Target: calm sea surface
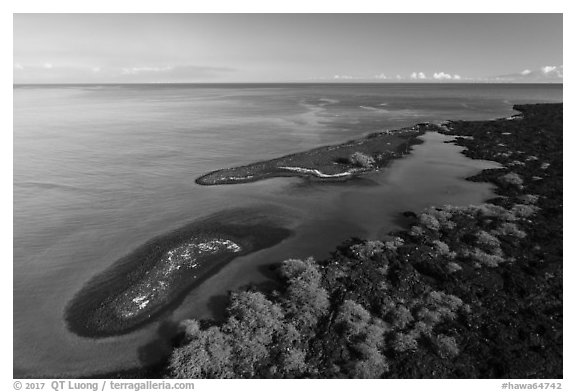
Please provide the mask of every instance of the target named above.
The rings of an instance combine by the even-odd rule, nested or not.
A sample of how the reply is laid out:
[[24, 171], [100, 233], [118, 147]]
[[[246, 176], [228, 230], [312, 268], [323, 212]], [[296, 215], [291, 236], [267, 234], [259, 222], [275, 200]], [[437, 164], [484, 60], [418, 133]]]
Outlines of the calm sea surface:
[[[462, 179], [496, 164], [465, 159], [460, 148], [443, 142], [450, 138], [430, 132], [410, 156], [396, 161], [385, 170], [345, 184], [309, 184], [297, 178], [273, 179], [251, 184], [205, 187], [194, 184], [194, 179], [205, 172], [349, 140], [372, 132], [412, 125], [419, 122], [452, 119], [487, 119], [512, 115], [512, 103], [562, 102], [562, 85], [445, 85], [433, 84], [344, 85], [246, 85], [14, 86], [14, 375], [56, 375], [77, 376], [136, 366], [152, 361], [165, 349], [170, 323], [189, 317], [216, 317], [225, 293], [251, 282], [266, 281], [266, 266], [290, 257], [325, 257], [340, 242], [352, 236], [375, 239], [398, 227], [398, 213], [407, 210], [416, 211], [431, 205], [479, 203], [492, 195], [490, 185], [467, 182]], [[67, 330], [63, 317], [65, 306], [87, 281], [145, 242], [204, 216], [230, 209], [258, 212], [278, 221], [295, 232], [294, 236], [274, 247], [237, 259], [188, 295], [180, 307], [162, 319], [130, 334], [104, 339], [80, 338]]]

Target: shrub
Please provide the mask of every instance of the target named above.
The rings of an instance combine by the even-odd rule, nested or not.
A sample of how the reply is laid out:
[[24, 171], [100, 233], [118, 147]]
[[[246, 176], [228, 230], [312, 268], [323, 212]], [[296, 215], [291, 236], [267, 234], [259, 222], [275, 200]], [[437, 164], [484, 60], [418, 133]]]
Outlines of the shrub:
[[539, 196], [537, 195], [528, 194], [521, 196], [519, 199], [522, 203], [527, 204], [535, 204], [539, 200]]
[[446, 305], [452, 310], [456, 310], [463, 306], [464, 304], [461, 298], [451, 294], [449, 295], [444, 294], [443, 300]]
[[286, 307], [295, 324], [302, 328], [312, 328], [317, 322], [319, 317], [323, 315], [327, 312], [329, 305], [328, 295], [325, 289], [320, 286], [318, 282], [308, 282], [302, 279], [298, 279], [290, 284], [287, 294], [287, 298]]
[[371, 325], [366, 332], [364, 340], [354, 345], [353, 348], [360, 356], [360, 360], [353, 362], [353, 366], [351, 367], [350, 376], [354, 378], [380, 378], [382, 374], [388, 370], [388, 365], [386, 357], [380, 352], [379, 348], [382, 344], [384, 337], [384, 330], [380, 327], [375, 325]]
[[389, 269], [389, 265], [388, 260], [384, 258], [383, 260], [383, 264], [376, 269], [380, 274], [384, 275], [384, 276], [388, 274]]
[[378, 352], [379, 347], [383, 346], [385, 330], [382, 325], [379, 325], [379, 320], [374, 323], [373, 321], [362, 330], [362, 335], [358, 342], [354, 345], [354, 349], [365, 359], [366, 359]]
[[437, 291], [432, 291], [428, 293], [427, 300], [428, 303], [437, 304], [441, 304], [443, 301], [445, 295], [443, 292]]
[[353, 245], [350, 249], [357, 258], [362, 261], [366, 261], [375, 255], [384, 252], [385, 244], [380, 241], [366, 241], [366, 243]]
[[531, 216], [536, 213], [539, 209], [538, 207], [531, 205], [520, 204], [516, 204], [512, 207], [511, 212], [516, 216], [522, 218], [526, 218]]
[[500, 252], [500, 241], [496, 237], [490, 234], [485, 231], [481, 230], [476, 234], [477, 245], [482, 249], [491, 254], [496, 254]]
[[484, 265], [488, 267], [496, 267], [500, 264], [504, 262], [503, 257], [497, 254], [489, 254], [480, 249], [476, 248], [473, 251], [467, 252], [469, 257], [470, 257], [480, 265]]
[[350, 377], [359, 378], [370, 378], [379, 377], [389, 368], [385, 356], [379, 351], [384, 343], [384, 335], [386, 331], [386, 324], [381, 320], [375, 317], [371, 317], [370, 313], [359, 304], [351, 300], [346, 300], [341, 306], [335, 322], [344, 328], [344, 335], [347, 341], [346, 347], [349, 349], [352, 357], [356, 355], [358, 359], [349, 361], [345, 366]]
[[492, 231], [493, 234], [501, 236], [510, 236], [522, 239], [526, 237], [526, 233], [524, 231], [520, 230], [516, 224], [509, 222], [505, 222], [497, 229]]
[[449, 247], [445, 242], [438, 240], [434, 240], [433, 243], [435, 250], [440, 254], [445, 255], [449, 253], [450, 252], [450, 248]]
[[398, 352], [415, 351], [418, 347], [418, 343], [416, 338], [414, 334], [408, 333], [404, 333], [400, 332], [395, 335], [392, 345], [393, 349]]
[[425, 213], [434, 217], [439, 222], [440, 226], [449, 229], [455, 228], [455, 223], [451, 221], [452, 218], [455, 211], [458, 212], [458, 208], [448, 205], [447, 205], [442, 208], [438, 208], [432, 207], [425, 210]]
[[391, 251], [395, 251], [404, 244], [404, 240], [402, 238], [398, 237], [394, 237], [391, 241], [388, 241], [384, 244], [386, 248], [387, 249]]
[[420, 237], [424, 235], [424, 231], [422, 228], [422, 227], [415, 225], [416, 226], [412, 226], [409, 233], [410, 235], [416, 237]]
[[370, 313], [359, 304], [351, 300], [346, 300], [342, 305], [335, 321], [337, 323], [343, 325], [347, 332], [347, 335], [352, 336], [356, 335], [363, 331], [367, 326], [370, 319]]
[[429, 336], [432, 334], [433, 326], [422, 321], [419, 321], [414, 324], [413, 332], [419, 336], [423, 335], [425, 336]]
[[455, 338], [440, 333], [436, 339], [436, 347], [437, 345], [439, 355], [444, 358], [452, 358], [458, 355], [460, 352], [458, 345]]
[[272, 344], [272, 348], [270, 358], [274, 366], [268, 369], [271, 377], [298, 377], [302, 372], [313, 371], [313, 366], [306, 363], [306, 354], [305, 349], [301, 349], [307, 340], [308, 336], [301, 334], [290, 320], [285, 319], [283, 330], [277, 336], [275, 340]]
[[329, 305], [328, 292], [321, 286], [321, 275], [317, 267], [315, 262], [311, 257], [304, 261], [298, 260], [289, 260], [282, 266], [286, 268], [283, 274], [291, 275], [288, 281], [286, 293], [286, 298], [284, 302], [285, 308], [295, 324], [299, 327], [309, 328], [316, 324], [318, 318], [327, 312]]
[[516, 220], [515, 216], [505, 208], [492, 204], [486, 203], [488, 204], [483, 204], [479, 206], [471, 206], [480, 217], [487, 218], [496, 218], [500, 220], [511, 221]]
[[364, 332], [364, 342], [370, 346], [374, 347], [378, 347], [383, 346], [384, 335], [389, 329], [387, 324], [380, 319], [376, 317], [372, 317], [370, 324]]
[[350, 157], [350, 161], [353, 165], [365, 168], [371, 168], [375, 165], [375, 161], [372, 157], [361, 152], [354, 152]]
[[270, 354], [269, 349], [277, 334], [283, 330], [283, 313], [280, 307], [267, 299], [262, 293], [254, 292], [242, 292], [231, 294], [231, 305], [227, 308], [230, 315], [222, 330], [229, 336], [232, 343], [232, 354], [234, 358], [234, 365], [235, 373], [240, 377], [254, 377], [257, 373], [258, 368], [266, 363]]
[[369, 355], [368, 355], [367, 359], [356, 362], [354, 365], [350, 375], [351, 377], [356, 378], [371, 379], [380, 378], [383, 373], [387, 371], [389, 367], [385, 357], [377, 350]]
[[434, 326], [440, 322], [442, 318], [442, 314], [440, 312], [433, 310], [429, 309], [425, 307], [420, 310], [417, 314], [417, 316], [418, 320], [423, 322], [431, 326]]
[[188, 342], [198, 337], [198, 336], [201, 331], [200, 325], [199, 325], [198, 321], [190, 319], [186, 319], [181, 322], [179, 326], [184, 335], [183, 342]]
[[440, 228], [440, 224], [436, 217], [433, 216], [428, 213], [423, 213], [419, 215], [419, 220], [422, 225], [430, 230], [434, 231], [438, 231]]
[[442, 241], [438, 240], [434, 240], [433, 243], [434, 247], [438, 253], [439, 255], [447, 257], [447, 258], [452, 259], [456, 257], [456, 253], [452, 251], [450, 251], [450, 249], [448, 245]]
[[281, 368], [282, 372], [303, 372], [307, 369], [307, 365], [305, 360], [306, 356], [305, 352], [297, 348], [293, 347], [286, 347], [285, 351], [282, 356], [281, 361]]
[[300, 276], [307, 269], [307, 265], [304, 261], [297, 259], [289, 259], [284, 261], [283, 261], [279, 270], [281, 277], [287, 279], [291, 279]]
[[426, 298], [426, 307], [422, 308], [417, 314], [418, 319], [428, 324], [432, 327], [444, 320], [454, 320], [456, 317], [456, 311], [463, 305], [463, 301], [460, 298], [453, 295], [448, 295], [441, 291], [431, 291]]
[[380, 313], [383, 317], [394, 310], [396, 306], [394, 299], [389, 295], [384, 295], [382, 299]]
[[414, 320], [414, 319], [410, 311], [403, 305], [401, 305], [396, 307], [392, 313], [391, 320], [393, 327], [399, 329], [403, 329], [410, 323]]
[[201, 331], [197, 322], [193, 320], [186, 320], [186, 337], [188, 341], [186, 345], [174, 349], [170, 357], [168, 366], [171, 376], [175, 378], [235, 378], [231, 356], [232, 352], [231, 344], [227, 335], [223, 333], [218, 327], [212, 327], [205, 331]]
[[499, 177], [499, 180], [501, 184], [506, 185], [511, 185], [520, 188], [522, 188], [523, 184], [523, 180], [521, 176], [520, 177], [517, 173], [511, 172]]
[[454, 273], [459, 271], [463, 269], [462, 268], [458, 263], [454, 262], [449, 262], [447, 265], [447, 269], [449, 273]]

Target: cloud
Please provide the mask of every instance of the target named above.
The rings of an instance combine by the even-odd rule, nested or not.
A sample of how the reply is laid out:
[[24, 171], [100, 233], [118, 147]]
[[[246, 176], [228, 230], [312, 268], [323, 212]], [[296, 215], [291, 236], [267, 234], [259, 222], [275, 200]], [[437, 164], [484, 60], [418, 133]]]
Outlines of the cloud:
[[385, 75], [386, 74], [381, 73], [374, 76], [375, 79], [380, 79], [384, 80], [389, 78]]
[[442, 72], [438, 72], [440, 73], [435, 73], [433, 74], [433, 78], [437, 80], [450, 80], [452, 79], [452, 75]]
[[419, 79], [424, 80], [422, 79], [427, 79], [426, 75], [422, 72], [413, 72], [410, 76], [411, 79]]
[[43, 66], [43, 68], [48, 69], [52, 69], [53, 67], [54, 66], [50, 63], [45, 63]]
[[562, 65], [560, 66], [545, 66], [541, 68], [541, 71], [546, 75], [551, 75], [557, 77], [563, 77], [563, 67]]
[[450, 74], [442, 72], [438, 72], [440, 73], [434, 73], [433, 78], [436, 80], [460, 80], [462, 79], [460, 75], [456, 74]]
[[547, 74], [556, 70], [557, 67], [555, 66], [545, 66], [541, 68], [541, 69], [543, 73]]
[[14, 65], [14, 69], [17, 70], [22, 70], [25, 68], [19, 63], [15, 63]]
[[526, 69], [520, 72], [490, 77], [485, 80], [490, 81], [514, 83], [516, 82], [525, 83], [559, 83], [563, 82], [563, 65], [556, 66], [548, 65], [535, 70]]

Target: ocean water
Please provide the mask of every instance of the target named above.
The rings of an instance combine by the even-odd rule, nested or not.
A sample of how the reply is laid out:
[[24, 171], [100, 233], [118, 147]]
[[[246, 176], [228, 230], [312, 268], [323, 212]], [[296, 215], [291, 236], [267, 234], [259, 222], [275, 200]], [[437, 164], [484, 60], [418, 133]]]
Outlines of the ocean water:
[[[309, 183], [296, 178], [273, 179], [250, 184], [204, 187], [194, 184], [194, 178], [214, 169], [241, 165], [319, 146], [343, 142], [372, 132], [403, 127], [420, 122], [453, 119], [486, 119], [511, 116], [513, 103], [562, 102], [562, 85], [474, 85], [450, 84], [303, 85], [182, 85], [14, 86], [14, 278], [14, 373], [19, 376], [76, 376], [116, 370], [153, 362], [167, 347], [171, 326], [186, 317], [208, 318], [219, 316], [226, 293], [250, 283], [268, 280], [266, 265], [292, 257], [325, 257], [338, 243], [352, 236], [376, 239], [399, 227], [399, 213], [406, 210], [418, 211], [430, 205], [478, 203], [492, 196], [490, 185], [467, 182], [463, 179], [495, 164], [465, 158], [460, 147], [444, 143], [449, 137], [434, 133], [426, 134], [410, 155], [391, 164], [388, 168], [358, 180], [340, 184]], [[101, 339], [80, 338], [67, 330], [63, 317], [66, 305], [87, 281], [148, 240], [205, 216], [227, 210], [262, 214], [295, 231], [293, 236], [277, 246], [237, 259], [189, 294], [178, 308], [161, 319], [127, 335]]]

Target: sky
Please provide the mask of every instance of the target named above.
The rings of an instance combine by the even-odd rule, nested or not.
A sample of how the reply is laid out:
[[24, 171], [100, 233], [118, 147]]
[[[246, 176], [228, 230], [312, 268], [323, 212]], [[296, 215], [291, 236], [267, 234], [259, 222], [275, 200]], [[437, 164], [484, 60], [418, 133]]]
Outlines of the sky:
[[13, 68], [14, 83], [209, 83], [252, 82], [563, 82], [563, 14], [14, 14]]

